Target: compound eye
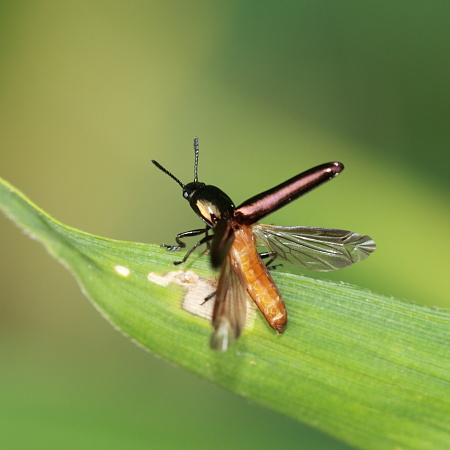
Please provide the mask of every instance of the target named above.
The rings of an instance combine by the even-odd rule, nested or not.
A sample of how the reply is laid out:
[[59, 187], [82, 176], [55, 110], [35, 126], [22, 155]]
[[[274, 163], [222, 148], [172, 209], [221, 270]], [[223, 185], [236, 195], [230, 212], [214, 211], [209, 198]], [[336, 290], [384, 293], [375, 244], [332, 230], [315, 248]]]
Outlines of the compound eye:
[[183, 192], [183, 196], [186, 200], [189, 196], [189, 193], [186, 191]]

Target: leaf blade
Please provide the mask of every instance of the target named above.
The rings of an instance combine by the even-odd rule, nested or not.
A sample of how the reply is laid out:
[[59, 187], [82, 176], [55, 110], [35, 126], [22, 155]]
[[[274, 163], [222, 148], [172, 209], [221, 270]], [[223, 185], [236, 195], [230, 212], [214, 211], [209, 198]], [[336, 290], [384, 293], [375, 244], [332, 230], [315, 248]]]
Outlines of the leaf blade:
[[[85, 293], [99, 310], [112, 324], [145, 348], [234, 392], [316, 427], [361, 448], [391, 448], [395, 445], [410, 448], [441, 448], [450, 443], [450, 388], [449, 371], [450, 317], [448, 313], [396, 300], [352, 286], [315, 280], [290, 274], [274, 273], [275, 278], [288, 306], [289, 326], [284, 335], [276, 336], [259, 315], [226, 354], [217, 354], [209, 349], [211, 327], [208, 321], [187, 312], [180, 305], [186, 288], [196, 287], [200, 280], [193, 276], [212, 277], [206, 258], [194, 258], [182, 272], [171, 266], [174, 256], [154, 245], [117, 241], [87, 234], [61, 224], [36, 206], [10, 184], [3, 181], [0, 185], [0, 204], [5, 213], [36, 238], [74, 273]], [[179, 283], [167, 283], [166, 272]], [[193, 296], [201, 303], [203, 294], [198, 293]]]

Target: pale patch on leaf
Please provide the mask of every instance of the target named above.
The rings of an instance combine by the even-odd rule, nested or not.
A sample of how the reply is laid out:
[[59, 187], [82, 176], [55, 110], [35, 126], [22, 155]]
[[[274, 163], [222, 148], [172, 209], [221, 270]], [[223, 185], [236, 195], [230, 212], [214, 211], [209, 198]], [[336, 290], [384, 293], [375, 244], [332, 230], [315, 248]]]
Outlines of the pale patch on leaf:
[[[172, 283], [174, 283], [184, 288], [185, 292], [182, 303], [182, 308], [194, 315], [208, 320], [212, 320], [215, 299], [214, 296], [206, 301], [204, 300], [213, 293], [217, 288], [218, 280], [215, 278], [205, 278], [201, 277], [194, 272], [189, 270], [185, 271], [179, 270], [177, 271], [171, 271], [161, 275], [151, 272], [147, 276], [148, 280], [165, 287]], [[246, 328], [251, 327], [255, 319], [256, 312], [254, 304], [249, 297], [247, 303], [247, 315]]]

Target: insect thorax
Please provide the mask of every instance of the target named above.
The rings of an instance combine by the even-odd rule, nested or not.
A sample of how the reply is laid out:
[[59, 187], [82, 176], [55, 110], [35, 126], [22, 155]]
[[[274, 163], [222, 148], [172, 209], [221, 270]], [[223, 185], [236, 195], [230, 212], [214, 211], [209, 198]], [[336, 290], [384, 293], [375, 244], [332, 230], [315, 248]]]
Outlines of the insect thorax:
[[211, 225], [213, 225], [220, 219], [230, 219], [233, 215], [235, 207], [230, 197], [217, 187], [210, 185], [204, 185], [195, 190], [191, 195], [189, 201], [192, 208], [201, 218]]

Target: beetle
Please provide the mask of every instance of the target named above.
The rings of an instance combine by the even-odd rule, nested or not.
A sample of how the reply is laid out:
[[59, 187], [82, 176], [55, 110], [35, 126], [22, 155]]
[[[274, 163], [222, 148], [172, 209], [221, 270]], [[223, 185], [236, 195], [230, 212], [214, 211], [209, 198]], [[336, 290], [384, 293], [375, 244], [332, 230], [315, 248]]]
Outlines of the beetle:
[[[207, 244], [212, 267], [220, 270], [217, 290], [207, 297], [205, 301], [215, 296], [212, 323], [214, 331], [210, 342], [211, 348], [224, 352], [241, 334], [246, 322], [246, 299], [248, 293], [264, 316], [270, 326], [279, 333], [283, 332], [287, 322], [286, 308], [279, 290], [270, 273], [272, 263], [276, 257], [309, 270], [326, 271], [341, 269], [364, 259], [376, 249], [375, 242], [368, 236], [345, 230], [294, 226], [290, 227], [260, 224], [259, 220], [336, 176], [345, 168], [341, 162], [332, 162], [319, 165], [295, 176], [273, 188], [252, 197], [236, 207], [230, 197], [218, 187], [198, 181], [199, 142], [194, 137], [194, 181], [185, 185], [170, 172], [153, 159], [153, 164], [179, 184], [182, 188], [183, 196], [197, 215], [204, 221], [206, 227], [181, 233], [176, 236], [176, 245], [162, 245], [170, 251], [186, 248], [183, 238], [204, 235], [175, 265], [184, 263], [195, 249], [203, 244]], [[258, 247], [265, 247], [266, 252], [258, 252]], [[268, 262], [263, 262], [264, 258], [271, 258]]]

